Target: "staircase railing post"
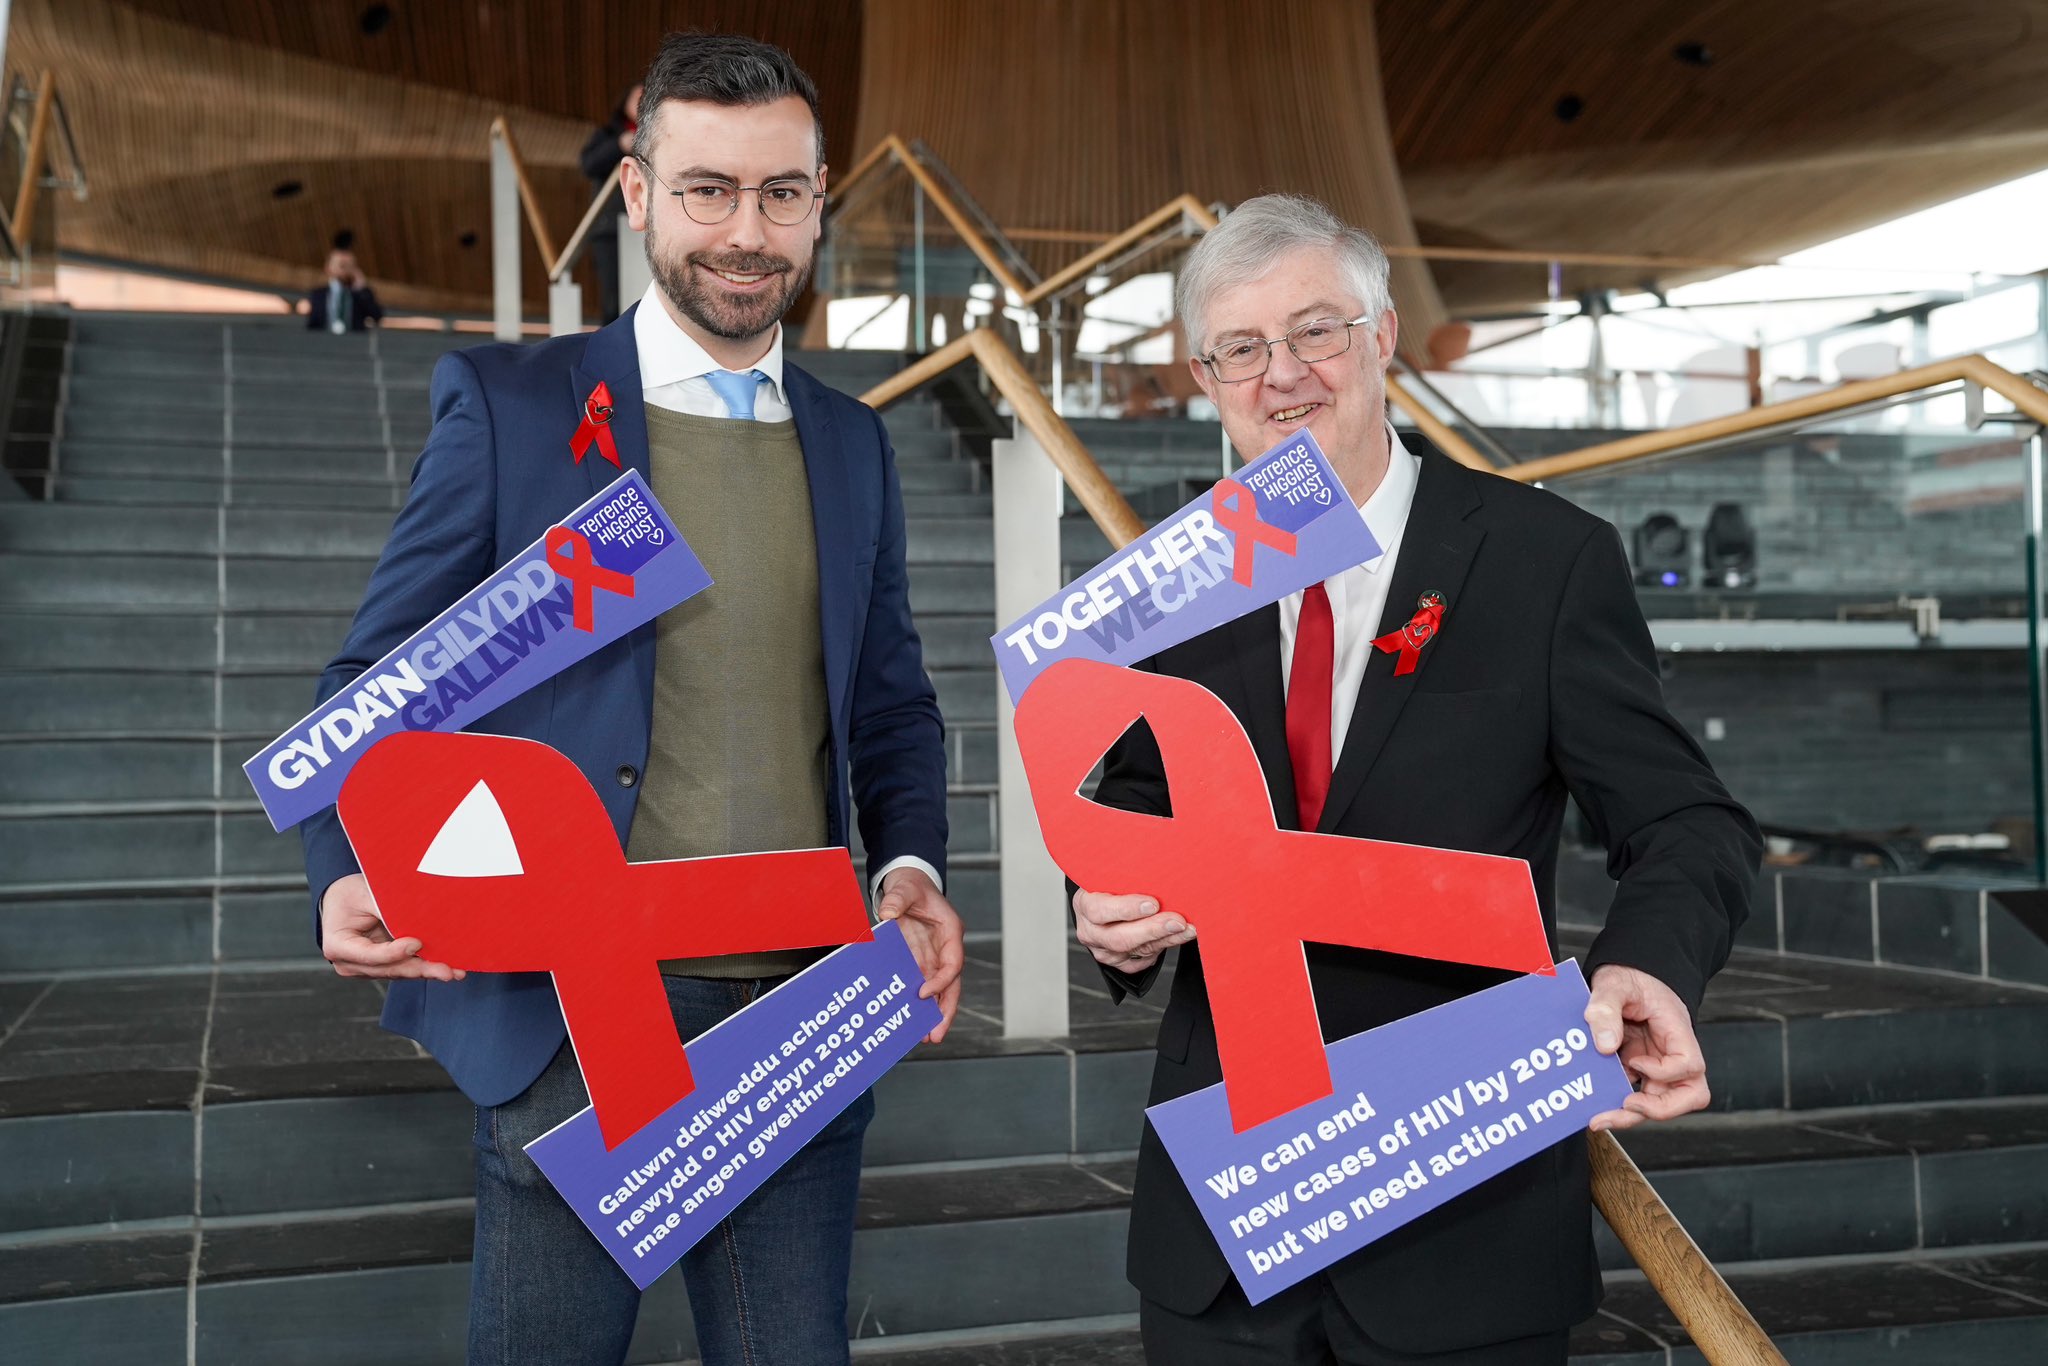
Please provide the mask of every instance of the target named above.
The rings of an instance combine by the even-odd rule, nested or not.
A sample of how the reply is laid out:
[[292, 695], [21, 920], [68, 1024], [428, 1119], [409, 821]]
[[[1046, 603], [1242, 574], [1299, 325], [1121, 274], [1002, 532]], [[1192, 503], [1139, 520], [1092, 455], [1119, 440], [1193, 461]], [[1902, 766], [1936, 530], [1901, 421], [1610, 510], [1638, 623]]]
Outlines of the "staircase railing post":
[[580, 331], [583, 326], [581, 285], [572, 279], [564, 278], [551, 282], [549, 289], [549, 331], [551, 336], [561, 336]]
[[[1002, 979], [1004, 1036], [1014, 1038], [1062, 1037], [1069, 1032], [1068, 941], [1064, 877], [1044, 846], [1016, 738], [1012, 702], [998, 680], [999, 780], [997, 824], [1003, 945]], [[1065, 498], [1062, 477], [1036, 438], [1020, 425], [1016, 438], [992, 443], [996, 622], [1015, 621], [1061, 588], [1060, 524]]]
[[494, 337], [500, 341], [518, 341], [521, 334], [520, 220], [520, 206], [517, 177], [510, 147], [504, 136], [494, 128], [490, 144], [491, 168], [491, 224]]

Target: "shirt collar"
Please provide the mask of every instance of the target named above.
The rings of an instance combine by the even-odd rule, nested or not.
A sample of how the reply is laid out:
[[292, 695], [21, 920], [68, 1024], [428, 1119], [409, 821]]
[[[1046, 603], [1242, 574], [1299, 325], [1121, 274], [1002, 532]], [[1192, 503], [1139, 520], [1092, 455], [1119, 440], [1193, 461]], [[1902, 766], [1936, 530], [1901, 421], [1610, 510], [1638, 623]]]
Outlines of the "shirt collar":
[[1418, 483], [1419, 459], [1404, 447], [1393, 427], [1387, 426], [1389, 448], [1388, 468], [1378, 486], [1359, 510], [1381, 554], [1363, 563], [1368, 572], [1377, 572], [1400, 540]]
[[[664, 307], [657, 282], [649, 285], [634, 316], [634, 334], [643, 391], [703, 376], [724, 367], [710, 357], [698, 342], [676, 324]], [[783, 330], [778, 322], [769, 351], [750, 367], [764, 374], [778, 401], [787, 401], [784, 385]]]

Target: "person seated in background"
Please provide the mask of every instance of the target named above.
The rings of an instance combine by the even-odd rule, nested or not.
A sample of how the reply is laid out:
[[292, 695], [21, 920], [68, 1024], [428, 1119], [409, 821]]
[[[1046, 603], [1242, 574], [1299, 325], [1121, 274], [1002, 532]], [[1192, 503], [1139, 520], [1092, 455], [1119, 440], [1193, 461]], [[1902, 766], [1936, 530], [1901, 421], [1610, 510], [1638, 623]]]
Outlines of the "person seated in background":
[[325, 266], [325, 282], [306, 293], [308, 330], [328, 331], [338, 335], [351, 331], [361, 331], [384, 316], [384, 310], [370, 287], [353, 251], [349, 233], [337, 236]]

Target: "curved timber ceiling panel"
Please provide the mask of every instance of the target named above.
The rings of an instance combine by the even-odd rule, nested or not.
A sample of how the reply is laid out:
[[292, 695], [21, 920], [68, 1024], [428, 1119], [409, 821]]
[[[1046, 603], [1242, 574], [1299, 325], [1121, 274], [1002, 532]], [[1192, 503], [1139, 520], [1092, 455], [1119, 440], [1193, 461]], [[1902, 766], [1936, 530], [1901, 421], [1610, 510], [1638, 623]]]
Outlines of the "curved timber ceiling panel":
[[[850, 127], [859, 39], [858, 6], [741, 0], [614, 0], [595, 10], [538, 0], [394, 0], [381, 30], [366, 34], [364, 0], [253, 3], [249, 0], [15, 0], [7, 56], [15, 71], [55, 70], [91, 177], [91, 198], [59, 204], [61, 243], [66, 249], [290, 290], [312, 285], [333, 232], [353, 228], [364, 265], [386, 300], [401, 307], [485, 311], [489, 303], [487, 129], [497, 114], [509, 117], [559, 246], [589, 201], [575, 156], [589, 130], [639, 75], [663, 33], [684, 27], [733, 28], [785, 44], [823, 86], [828, 137], [842, 150]], [[528, 308], [539, 309], [544, 285], [530, 244], [525, 250]], [[281, 201], [272, 190], [295, 181], [301, 192]]]
[[[1435, 244], [1662, 255], [1731, 262], [1764, 259], [2048, 164], [2048, 0], [1285, 0], [1258, 7], [1195, 0], [617, 0], [599, 7], [523, 0], [15, 0], [7, 57], [16, 71], [56, 70], [93, 180], [92, 199], [58, 206], [66, 248], [282, 288], [309, 284], [331, 232], [354, 227], [366, 266], [394, 304], [484, 311], [487, 301], [486, 230], [486, 128], [496, 113], [510, 116], [558, 237], [588, 202], [574, 152], [665, 31], [690, 25], [752, 32], [787, 45], [821, 83], [834, 162], [845, 168], [883, 131], [928, 140], [1006, 226], [1110, 232], [1184, 189], [1207, 201], [1279, 188], [1317, 192], [1396, 242]], [[1460, 310], [1512, 306], [1542, 294], [1540, 268], [1436, 264], [1440, 293]], [[1571, 271], [1566, 288], [1636, 283], [1647, 271]], [[1402, 295], [1427, 298], [1428, 280], [1410, 266]], [[528, 299], [537, 309], [541, 283], [529, 249]], [[288, 179], [304, 187], [291, 201], [270, 197]]]

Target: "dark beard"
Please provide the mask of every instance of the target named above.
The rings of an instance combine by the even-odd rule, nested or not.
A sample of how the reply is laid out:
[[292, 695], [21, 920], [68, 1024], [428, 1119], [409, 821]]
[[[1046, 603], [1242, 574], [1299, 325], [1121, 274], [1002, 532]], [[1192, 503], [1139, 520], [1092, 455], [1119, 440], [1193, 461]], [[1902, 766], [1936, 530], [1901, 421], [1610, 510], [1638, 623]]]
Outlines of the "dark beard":
[[[651, 273], [672, 305], [684, 316], [713, 335], [730, 341], [748, 340], [765, 334], [784, 317], [808, 284], [814, 257], [796, 268], [788, 259], [768, 254], [734, 254], [696, 253], [674, 262], [664, 252], [651, 222], [643, 241]], [[756, 295], [735, 297], [719, 291], [696, 271], [698, 265], [739, 274], [767, 274], [775, 277], [773, 287]]]

